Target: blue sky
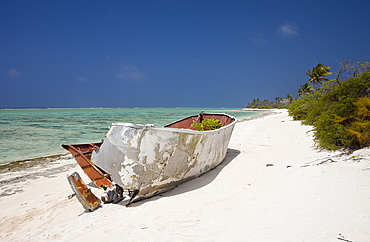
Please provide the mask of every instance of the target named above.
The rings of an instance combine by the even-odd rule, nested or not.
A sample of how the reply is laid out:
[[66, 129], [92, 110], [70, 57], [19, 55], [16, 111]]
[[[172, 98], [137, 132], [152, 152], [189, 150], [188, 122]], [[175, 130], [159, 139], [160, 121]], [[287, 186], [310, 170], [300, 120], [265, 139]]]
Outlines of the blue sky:
[[10, 0], [0, 2], [0, 107], [206, 107], [243, 107], [254, 98], [273, 100], [277, 97], [284, 97], [289, 93], [295, 95], [298, 87], [309, 79], [305, 72], [320, 62], [337, 70], [339, 60], [370, 61], [370, 1], [359, 0], [297, 1], [210, 0], [126, 1], [65, 1]]

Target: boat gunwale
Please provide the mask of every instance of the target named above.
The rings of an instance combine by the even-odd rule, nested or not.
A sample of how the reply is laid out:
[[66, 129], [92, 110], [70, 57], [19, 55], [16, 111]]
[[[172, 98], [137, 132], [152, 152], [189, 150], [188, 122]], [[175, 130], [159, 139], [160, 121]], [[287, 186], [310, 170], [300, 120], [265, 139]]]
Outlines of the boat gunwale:
[[111, 127], [116, 126], [124, 126], [133, 128], [144, 129], [142, 128], [148, 129], [162, 131], [167, 131], [185, 133], [196, 133], [200, 134], [205, 133], [210, 133], [220, 131], [229, 127], [230, 126], [235, 124], [238, 120], [234, 117], [230, 115], [223, 113], [205, 113], [203, 114], [210, 115], [220, 115], [228, 117], [232, 119], [232, 122], [219, 128], [212, 130], [210, 130], [200, 131], [187, 128], [176, 128], [166, 127], [171, 125], [182, 121], [190, 118], [197, 117], [197, 115], [188, 116], [188, 117], [178, 120], [164, 126], [160, 127], [155, 126], [152, 124], [142, 125], [144, 124], [137, 124], [121, 122], [116, 122], [112, 123]]

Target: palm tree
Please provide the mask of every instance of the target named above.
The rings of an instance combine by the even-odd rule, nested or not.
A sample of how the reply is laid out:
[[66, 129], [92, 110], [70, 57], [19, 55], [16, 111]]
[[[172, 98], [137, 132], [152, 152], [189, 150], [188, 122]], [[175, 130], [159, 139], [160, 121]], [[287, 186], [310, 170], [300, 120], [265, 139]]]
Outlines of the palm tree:
[[287, 94], [286, 99], [290, 102], [288, 103], [292, 103], [294, 99], [292, 95], [291, 94]]
[[280, 102], [284, 99], [280, 97], [276, 97], [275, 100], [279, 102]]
[[301, 88], [298, 91], [298, 96], [300, 96], [300, 97], [312, 91], [313, 89], [313, 87], [308, 83], [303, 84], [305, 85], [300, 85]]
[[321, 82], [329, 80], [325, 77], [333, 73], [329, 72], [330, 67], [327, 67], [323, 64], [319, 63], [316, 67], [312, 68], [312, 71], [309, 70], [305, 73], [310, 76], [309, 82], [312, 82], [314, 86], [314, 89], [317, 90], [317, 87]]

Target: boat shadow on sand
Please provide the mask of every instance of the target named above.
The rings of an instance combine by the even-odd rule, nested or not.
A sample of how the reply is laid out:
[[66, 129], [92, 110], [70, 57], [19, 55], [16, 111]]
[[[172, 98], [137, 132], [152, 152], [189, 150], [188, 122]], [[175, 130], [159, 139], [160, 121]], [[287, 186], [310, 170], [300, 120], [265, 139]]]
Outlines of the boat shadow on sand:
[[[213, 169], [206, 173], [200, 176], [187, 181], [178, 185], [172, 189], [168, 191], [143, 200], [138, 201], [133, 203], [128, 206], [131, 207], [136, 207], [141, 205], [147, 202], [155, 201], [163, 197], [169, 197], [177, 195], [186, 193], [203, 187], [211, 183], [218, 175], [223, 169], [225, 167], [232, 162], [232, 160], [236, 158], [241, 152], [239, 150], [233, 149], [228, 148], [226, 155], [222, 162], [217, 166]], [[93, 186], [95, 185], [92, 183], [90, 184]]]

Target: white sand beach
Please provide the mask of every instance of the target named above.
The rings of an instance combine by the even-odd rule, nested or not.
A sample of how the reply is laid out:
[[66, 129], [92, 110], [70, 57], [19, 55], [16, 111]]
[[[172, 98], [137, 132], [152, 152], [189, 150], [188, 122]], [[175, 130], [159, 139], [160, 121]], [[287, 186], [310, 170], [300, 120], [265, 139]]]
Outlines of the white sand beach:
[[370, 149], [363, 149], [349, 155], [325, 151], [321, 152], [313, 148], [314, 143], [311, 133], [307, 133], [311, 128], [291, 119], [285, 110], [274, 110], [272, 114], [255, 119], [237, 123], [230, 141], [228, 153], [223, 163], [211, 171], [200, 177], [187, 182], [168, 192], [133, 204], [128, 207], [114, 204], [105, 204], [96, 211], [86, 213], [76, 198], [66, 199], [72, 192], [65, 175], [77, 170], [95, 194], [100, 195], [102, 191], [95, 187], [72, 158], [60, 159], [45, 166], [29, 168], [25, 170], [2, 173], [0, 180], [0, 241], [195, 241], [365, 241], [370, 241]]

